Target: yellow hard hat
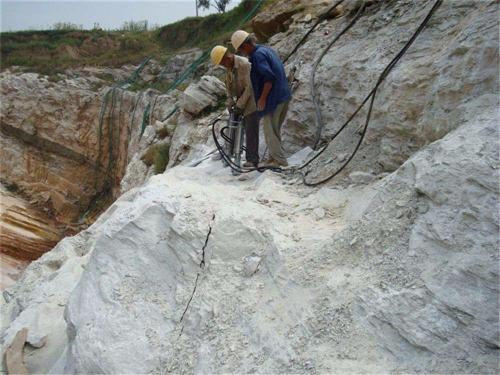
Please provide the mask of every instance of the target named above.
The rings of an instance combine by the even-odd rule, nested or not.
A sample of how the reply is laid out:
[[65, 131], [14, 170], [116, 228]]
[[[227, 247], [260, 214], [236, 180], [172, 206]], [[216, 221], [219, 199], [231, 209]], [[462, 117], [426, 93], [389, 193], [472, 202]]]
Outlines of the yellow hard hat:
[[211, 60], [214, 65], [219, 65], [221, 62], [227, 50], [227, 48], [223, 46], [217, 45], [212, 50], [210, 54]]
[[235, 32], [234, 32], [231, 37], [231, 42], [235, 50], [238, 50], [242, 43], [248, 38], [250, 34], [247, 32], [243, 30], [239, 30]]

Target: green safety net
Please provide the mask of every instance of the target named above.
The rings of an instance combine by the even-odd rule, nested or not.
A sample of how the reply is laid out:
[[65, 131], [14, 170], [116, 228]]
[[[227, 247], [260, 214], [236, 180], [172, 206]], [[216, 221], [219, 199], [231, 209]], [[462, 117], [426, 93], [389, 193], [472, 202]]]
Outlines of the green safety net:
[[[102, 154], [102, 146], [103, 126], [109, 106], [108, 125], [108, 132], [111, 137], [115, 129], [111, 129], [112, 125], [113, 112], [116, 105], [116, 91], [122, 88], [126, 85], [135, 82], [146, 65], [152, 57], [148, 57], [140, 64], [128, 78], [119, 82], [106, 92], [103, 101], [99, 117], [98, 140], [99, 150], [96, 165], [96, 172], [99, 167]], [[206, 62], [210, 54], [210, 50], [206, 50], [180, 74], [172, 84], [165, 90], [165, 94], [177, 88], [199, 68], [199, 66]], [[143, 113], [140, 136], [141, 139], [147, 125], [151, 122], [151, 118], [156, 105], [157, 96], [152, 105], [150, 100]], [[240, 27], [250, 20], [257, 12], [265, 0], [258, 0], [254, 6], [240, 22]], [[143, 99], [143, 92], [141, 92], [137, 98], [134, 105], [130, 124], [128, 130], [129, 140], [131, 133], [138, 103]], [[112, 141], [110, 137], [108, 154], [109, 156], [107, 171], [111, 171], [113, 156], [112, 158], [113, 146]], [[159, 79], [161, 79], [168, 68], [169, 60], [162, 69], [159, 74]], [[177, 105], [162, 121], [166, 120], [174, 114], [179, 108]], [[108, 104], [111, 99], [111, 106]]]
[[165, 121], [171, 117], [179, 108], [179, 106], [175, 106], [172, 110], [162, 121]]
[[[200, 65], [201, 65], [207, 61], [210, 54], [210, 50], [206, 50], [177, 77], [175, 81], [168, 87], [164, 93], [165, 94], [177, 88], [189, 77], [198, 69]], [[258, 0], [254, 6], [247, 14], [240, 23], [240, 27], [250, 20], [257, 12], [261, 6], [264, 0]], [[159, 74], [159, 79], [161, 79], [165, 73], [168, 67], [170, 60], [169, 60], [162, 69]], [[166, 120], [174, 114], [180, 107], [176, 106], [171, 113], [168, 114], [162, 121]], [[149, 113], [151, 117], [156, 105], [156, 98]], [[146, 126], [143, 119], [143, 122], [141, 132], [141, 138]]]
[[143, 113], [143, 117], [142, 121], [141, 130], [139, 138], [141, 138], [144, 132], [146, 127], [149, 123], [149, 119], [151, 106], [151, 103], [148, 103]]
[[[117, 92], [126, 85], [134, 82], [139, 78], [140, 74], [151, 59], [151, 57], [147, 57], [144, 61], [142, 61], [129, 77], [117, 83], [105, 92], [99, 115], [98, 132], [98, 154], [95, 166], [95, 179], [94, 186], [96, 190], [98, 187], [98, 173], [101, 168], [101, 159], [103, 155], [103, 140], [102, 142], [104, 123], [107, 118], [108, 132], [108, 164], [106, 168], [106, 177], [108, 182], [112, 168], [114, 159], [113, 157], [114, 145], [113, 141], [116, 137], [118, 141], [119, 129], [114, 129], [113, 124], [113, 115], [117, 99]], [[119, 106], [119, 117], [121, 112], [123, 93], [122, 91]], [[117, 136], [115, 137], [116, 130], [118, 130]]]
[[[207, 60], [210, 54], [210, 50], [205, 50], [202, 55], [186, 68], [182, 74], [169, 86], [165, 92], [166, 93], [176, 88], [183, 82], [192, 74], [197, 70], [197, 68]], [[243, 26], [247, 22], [253, 17], [254, 17], [257, 12], [264, 1], [265, 0], [258, 0], [254, 6], [241, 21], [239, 27]]]
[[[128, 84], [132, 84], [139, 78], [141, 73], [152, 57], [146, 57], [132, 73], [129, 77], [117, 83], [105, 92], [99, 115], [98, 132], [98, 154], [95, 165], [95, 181], [94, 186], [97, 192], [99, 182], [98, 177], [103, 175], [99, 174], [102, 168], [100, 162], [104, 152], [103, 147], [104, 123], [107, 122], [108, 148], [108, 162], [105, 168], [105, 179], [104, 183], [97, 193], [95, 197], [101, 196], [113, 183], [111, 176], [116, 158], [112, 156], [114, 152], [118, 147], [119, 135], [120, 131], [118, 126], [113, 126], [113, 116], [116, 106], [118, 105], [119, 116], [118, 121], [120, 121], [122, 102], [124, 92], [118, 97], [117, 92]], [[206, 50], [180, 74], [172, 84], [166, 89], [165, 94], [177, 88], [189, 77], [196, 72], [200, 65], [206, 62], [210, 54], [210, 50]], [[156, 103], [158, 96], [156, 96], [152, 106], [150, 99], [143, 113], [140, 136], [142, 137], [146, 127], [150, 122]], [[141, 91], [134, 104], [130, 122], [127, 128], [128, 136], [128, 140], [130, 140], [136, 112], [139, 103], [144, 97], [144, 91]], [[241, 21], [239, 27], [240, 28], [254, 16], [261, 6], [264, 0], [258, 0], [254, 6]], [[163, 120], [164, 121], [171, 117], [178, 111], [179, 107], [175, 106], [172, 110]], [[161, 79], [168, 68], [169, 60], [160, 72], [158, 78]]]

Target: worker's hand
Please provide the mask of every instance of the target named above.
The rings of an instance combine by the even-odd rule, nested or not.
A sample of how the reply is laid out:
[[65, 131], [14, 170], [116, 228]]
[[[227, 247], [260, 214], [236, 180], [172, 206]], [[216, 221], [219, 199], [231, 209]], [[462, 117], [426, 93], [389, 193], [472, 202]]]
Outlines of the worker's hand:
[[243, 115], [243, 110], [237, 106], [234, 107], [234, 112], [235, 116], [237, 116], [238, 117]]
[[229, 98], [228, 98], [226, 102], [226, 109], [227, 107], [228, 111], [231, 111], [233, 106], [235, 105], [233, 104], [235, 104], [233, 99]]
[[264, 110], [266, 105], [266, 101], [265, 98], [261, 97], [260, 97], [257, 103], [257, 108], [259, 111], [263, 111]]

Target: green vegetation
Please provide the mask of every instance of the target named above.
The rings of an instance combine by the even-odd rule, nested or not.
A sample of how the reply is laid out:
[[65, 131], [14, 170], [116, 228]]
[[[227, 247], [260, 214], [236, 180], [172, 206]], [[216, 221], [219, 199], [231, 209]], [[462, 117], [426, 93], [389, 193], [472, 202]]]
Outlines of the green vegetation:
[[132, 83], [128, 88], [127, 86], [127, 90], [136, 92], [150, 88], [155, 89], [164, 93], [171, 84], [171, 81], [155, 81], [151, 83], [140, 81]]
[[[61, 73], [68, 68], [83, 66], [104, 66], [117, 67], [127, 64], [137, 64], [150, 56], [161, 62], [167, 56], [174, 54], [178, 49], [197, 47], [207, 50], [216, 43], [227, 43], [232, 32], [236, 29], [242, 27], [242, 21], [247, 20], [252, 9], [259, 3], [255, 0], [243, 0], [238, 6], [227, 12], [209, 15], [204, 17], [190, 17], [154, 30], [148, 30], [147, 21], [129, 21], [124, 23], [121, 30], [107, 31], [103, 30], [96, 24], [93, 30], [81, 30], [81, 26], [62, 22], [55, 24], [53, 30], [9, 32], [0, 33], [1, 46], [0, 51], [1, 70], [16, 65], [37, 72], [51, 76]], [[163, 90], [167, 84], [153, 81], [153, 87]], [[268, 6], [277, 0], [264, 0], [262, 7]], [[145, 87], [133, 86], [132, 89], [140, 90]]]
[[58, 22], [53, 25], [53, 29], [56, 30], [83, 30], [83, 26], [72, 23], [66, 22]]
[[135, 21], [131, 20], [124, 23], [122, 27], [122, 31], [139, 32], [147, 31], [148, 29], [148, 24], [147, 20], [139, 21]]
[[156, 131], [156, 136], [161, 139], [162, 139], [166, 138], [169, 134], [168, 126], [163, 126], [163, 127], [157, 130]]
[[0, 184], [4, 186], [5, 187], [7, 191], [14, 193], [18, 193], [20, 190], [19, 186], [15, 183], [13, 182], [9, 182], [3, 179], [0, 179]]
[[141, 160], [148, 166], [154, 165], [154, 170], [156, 174], [162, 173], [164, 172], [169, 160], [169, 156], [170, 144], [166, 143], [162, 144], [157, 144], [153, 145], [147, 149], [145, 153], [142, 157]]
[[184, 47], [199, 47], [205, 49], [222, 40], [228, 40], [232, 32], [240, 26], [241, 22], [253, 8], [256, 4], [256, 0], [243, 0], [238, 6], [224, 13], [213, 14], [203, 17], [189, 17], [177, 22], [161, 27], [158, 31], [158, 37], [161, 44], [166, 50], [175, 50]]
[[161, 51], [154, 32], [145, 31], [139, 32], [106, 31], [100, 30], [75, 30], [62, 29], [56, 30], [9, 32], [0, 34], [1, 44], [1, 69], [16, 65], [25, 67], [30, 70], [49, 75], [53, 75], [63, 71], [68, 68], [87, 65], [98, 66], [119, 66], [129, 63], [137, 64], [149, 55], [159, 55]]

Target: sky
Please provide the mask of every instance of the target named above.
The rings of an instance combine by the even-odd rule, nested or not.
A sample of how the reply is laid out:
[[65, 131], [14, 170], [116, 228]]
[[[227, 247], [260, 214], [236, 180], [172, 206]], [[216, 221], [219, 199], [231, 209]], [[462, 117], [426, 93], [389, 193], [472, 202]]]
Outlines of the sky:
[[[132, 20], [136, 21], [147, 20], [149, 25], [157, 24], [161, 26], [168, 24], [189, 16], [195, 16], [195, 0], [150, 0], [144, 1], [122, 0], [88, 0], [84, 1], [76, 0], [0, 0], [1, 24], [0, 31], [34, 30], [48, 29], [58, 22], [68, 22], [79, 25], [83, 25], [83, 29], [91, 29], [97, 22], [103, 29], [116, 29], [121, 27], [124, 22]], [[240, 0], [231, 0], [228, 10], [237, 5]], [[212, 8], [210, 11], [200, 10], [200, 16], [215, 12]]]

